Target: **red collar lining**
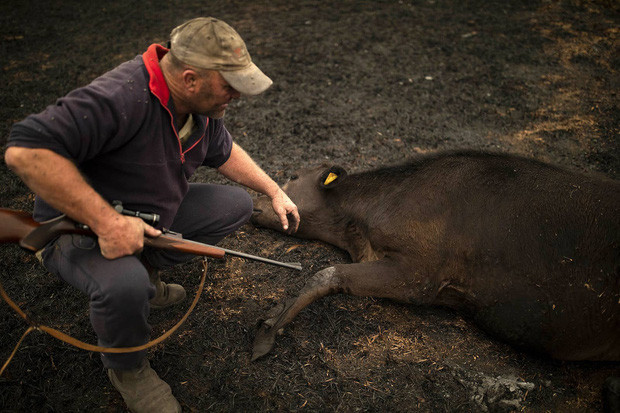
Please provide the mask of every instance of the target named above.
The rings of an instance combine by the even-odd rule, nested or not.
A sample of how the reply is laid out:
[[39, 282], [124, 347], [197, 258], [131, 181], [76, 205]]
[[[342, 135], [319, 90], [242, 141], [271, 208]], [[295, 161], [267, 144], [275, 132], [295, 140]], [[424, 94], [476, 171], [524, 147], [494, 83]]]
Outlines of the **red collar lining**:
[[160, 101], [165, 107], [167, 107], [170, 95], [170, 92], [159, 64], [160, 59], [170, 50], [158, 44], [152, 44], [142, 56], [143, 61], [150, 76], [149, 87], [151, 91]]

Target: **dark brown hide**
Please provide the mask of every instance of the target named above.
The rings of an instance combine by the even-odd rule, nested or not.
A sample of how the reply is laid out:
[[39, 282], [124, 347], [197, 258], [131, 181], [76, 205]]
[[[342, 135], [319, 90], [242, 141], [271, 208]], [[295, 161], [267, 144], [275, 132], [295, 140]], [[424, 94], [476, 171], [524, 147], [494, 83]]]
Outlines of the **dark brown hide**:
[[[347, 176], [342, 169], [318, 168], [302, 172], [285, 186], [286, 191], [299, 207], [302, 221], [297, 236], [322, 240], [347, 250], [356, 263], [339, 265], [319, 271], [306, 285], [298, 296], [264, 324], [255, 342], [254, 359], [271, 350], [276, 332], [292, 320], [301, 309], [325, 295], [339, 293], [387, 298], [419, 305], [442, 305], [461, 311], [489, 333], [516, 346], [564, 360], [620, 360], [620, 182], [596, 176], [588, 176], [518, 156], [473, 152], [459, 152], [426, 156], [405, 165]], [[268, 208], [267, 199], [257, 199], [253, 223], [277, 230], [279, 224]], [[331, 171], [332, 182], [324, 184]]]

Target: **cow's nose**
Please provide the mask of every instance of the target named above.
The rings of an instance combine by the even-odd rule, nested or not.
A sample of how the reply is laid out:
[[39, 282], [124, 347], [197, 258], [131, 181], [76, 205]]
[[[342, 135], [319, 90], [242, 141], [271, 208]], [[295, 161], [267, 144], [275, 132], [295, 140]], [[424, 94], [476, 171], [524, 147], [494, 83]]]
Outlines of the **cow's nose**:
[[250, 218], [250, 222], [254, 223], [252, 224], [257, 224], [260, 219], [261, 216], [263, 211], [259, 208], [255, 208], [254, 207], [253, 212]]
[[254, 206], [253, 209], [252, 215], [252, 219], [254, 219], [263, 213], [263, 209], [260, 207]]

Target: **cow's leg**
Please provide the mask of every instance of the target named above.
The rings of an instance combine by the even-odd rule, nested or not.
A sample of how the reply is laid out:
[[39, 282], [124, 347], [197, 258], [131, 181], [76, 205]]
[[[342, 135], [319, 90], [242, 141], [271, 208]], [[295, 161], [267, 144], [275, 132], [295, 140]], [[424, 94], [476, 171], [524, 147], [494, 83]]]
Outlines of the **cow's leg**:
[[297, 297], [287, 301], [283, 307], [276, 307], [276, 314], [270, 313], [271, 318], [265, 321], [260, 328], [254, 341], [252, 361], [266, 354], [272, 349], [277, 332], [293, 320], [301, 310], [315, 301], [325, 296], [340, 293], [362, 296], [382, 297], [402, 301], [410, 299], [407, 295], [405, 282], [403, 278], [405, 271], [402, 267], [389, 260], [385, 259], [379, 261], [351, 264], [338, 265], [324, 269], [316, 273], [305, 285]]

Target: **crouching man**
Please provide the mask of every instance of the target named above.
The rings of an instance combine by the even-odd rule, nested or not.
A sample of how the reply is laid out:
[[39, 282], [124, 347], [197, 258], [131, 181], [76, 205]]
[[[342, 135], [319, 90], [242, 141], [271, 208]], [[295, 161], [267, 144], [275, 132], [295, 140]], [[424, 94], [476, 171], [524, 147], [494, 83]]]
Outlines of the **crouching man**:
[[[97, 236], [64, 235], [49, 244], [42, 253], [45, 268], [90, 296], [90, 319], [101, 347], [137, 347], [149, 341], [151, 328], [147, 321], [150, 310], [180, 303], [187, 295], [181, 285], [164, 283], [159, 276], [159, 269], [188, 260], [188, 255], [143, 249], [143, 236], [157, 236], [161, 232], [138, 218], [121, 215], [110, 205], [113, 200], [121, 200], [127, 209], [157, 213], [161, 217], [158, 225], [183, 234], [187, 238], [214, 245], [244, 224], [252, 214], [252, 202], [248, 193], [240, 187], [187, 182], [198, 166], [203, 165], [214, 168], [231, 180], [269, 196], [284, 229], [295, 231], [299, 224], [298, 208], [279, 187], [232, 138], [224, 125], [223, 118], [229, 103], [243, 95], [257, 95], [273, 83], [252, 61], [245, 44], [237, 32], [223, 21], [208, 17], [190, 20], [171, 31], [169, 49], [153, 43], [144, 53], [106, 73], [88, 85], [74, 90], [38, 114], [29, 116], [12, 128], [5, 156], [6, 163], [36, 194], [34, 217], [38, 222], [50, 219], [62, 213], [90, 227]], [[180, 411], [180, 406], [168, 386], [150, 367], [145, 351], [119, 354], [104, 353], [101, 357], [112, 383], [121, 394], [130, 410], [137, 412]]]

